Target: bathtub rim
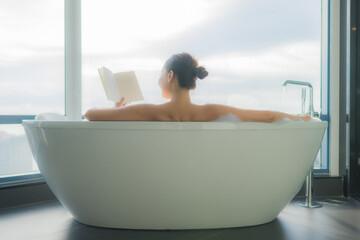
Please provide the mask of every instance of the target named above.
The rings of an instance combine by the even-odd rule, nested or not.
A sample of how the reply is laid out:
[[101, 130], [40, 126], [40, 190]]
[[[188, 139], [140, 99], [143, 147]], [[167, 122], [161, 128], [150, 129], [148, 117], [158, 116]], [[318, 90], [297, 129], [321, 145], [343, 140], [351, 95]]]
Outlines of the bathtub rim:
[[284, 122], [280, 121], [272, 123], [256, 122], [184, 122], [152, 121], [94, 121], [80, 120], [76, 121], [72, 120], [22, 120], [22, 127], [49, 128], [60, 128], [83, 129], [124, 129], [129, 130], [134, 129], [140, 129], [144, 130], [148, 129], [153, 130], [183, 130], [190, 129], [188, 130], [215, 129], [224, 130], [228, 129], [232, 130], [237, 129], [279, 129], [320, 128], [324, 128], [328, 127], [328, 121], [319, 121], [317, 122], [313, 121], [309, 122], [297, 121], [292, 121]]

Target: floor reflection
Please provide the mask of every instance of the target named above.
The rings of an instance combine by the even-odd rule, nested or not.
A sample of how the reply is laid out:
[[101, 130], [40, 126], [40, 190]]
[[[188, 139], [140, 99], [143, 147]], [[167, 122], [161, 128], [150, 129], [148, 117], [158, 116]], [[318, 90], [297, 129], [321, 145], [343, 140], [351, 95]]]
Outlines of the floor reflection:
[[117, 229], [94, 227], [81, 224], [74, 219], [68, 232], [67, 240], [86, 239], [106, 239], [110, 238], [115, 239], [231, 239], [234, 237], [240, 237], [246, 239], [259, 239], [263, 238], [268, 239], [276, 239], [280, 240], [284, 239], [288, 239], [286, 232], [284, 229], [284, 225], [278, 218], [269, 223], [261, 225], [249, 227], [228, 228], [216, 229], [185, 230], [141, 230], [121, 229]]

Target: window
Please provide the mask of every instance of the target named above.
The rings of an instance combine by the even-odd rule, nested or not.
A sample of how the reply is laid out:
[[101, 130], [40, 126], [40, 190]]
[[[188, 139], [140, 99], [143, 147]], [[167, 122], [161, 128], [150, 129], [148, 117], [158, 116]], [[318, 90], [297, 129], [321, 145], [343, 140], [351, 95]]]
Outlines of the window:
[[22, 119], [32, 119], [38, 112], [56, 112], [64, 115], [64, 5], [63, 1], [51, 0], [44, 1], [38, 0], [29, 1], [23, 0], [2, 0], [0, 4], [0, 31], [2, 35], [0, 39], [0, 139], [0, 181], [5, 177], [39, 173], [37, 166], [32, 157], [25, 133], [21, 125]]
[[[163, 102], [157, 82], [162, 64], [173, 53], [187, 51], [198, 57], [200, 62], [209, 70], [210, 75], [204, 81], [198, 81], [196, 90], [192, 91], [192, 100], [200, 104], [210, 102], [233, 105], [237, 107], [279, 110], [282, 90], [281, 83], [287, 79], [292, 79], [311, 82], [314, 86], [315, 109], [320, 111], [321, 5], [321, 1], [225, 1], [221, 0], [174, 1], [159, 0], [153, 1], [121, 1], [111, 0], [103, 1], [91, 0], [82, 3], [83, 29], [83, 92], [84, 97], [83, 111], [94, 105], [111, 104], [107, 102], [96, 69], [104, 64], [114, 71], [134, 69], [137, 74], [146, 99], [152, 102]], [[288, 101], [293, 112], [297, 110], [296, 106], [300, 101]]]

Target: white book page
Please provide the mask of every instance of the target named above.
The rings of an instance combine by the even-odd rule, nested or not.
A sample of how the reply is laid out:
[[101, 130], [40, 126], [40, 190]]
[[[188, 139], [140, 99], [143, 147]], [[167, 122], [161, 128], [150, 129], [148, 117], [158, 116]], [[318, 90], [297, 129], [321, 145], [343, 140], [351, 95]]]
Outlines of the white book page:
[[142, 100], [144, 99], [137, 79], [134, 71], [131, 71], [127, 72], [123, 72], [115, 73], [114, 76], [117, 87], [120, 94], [120, 99], [125, 96], [125, 103], [129, 103]]
[[115, 81], [114, 75], [110, 70], [105, 67], [103, 67], [98, 69], [104, 88], [106, 95], [108, 100], [116, 102], [120, 101], [121, 97], [118, 90], [118, 87]]

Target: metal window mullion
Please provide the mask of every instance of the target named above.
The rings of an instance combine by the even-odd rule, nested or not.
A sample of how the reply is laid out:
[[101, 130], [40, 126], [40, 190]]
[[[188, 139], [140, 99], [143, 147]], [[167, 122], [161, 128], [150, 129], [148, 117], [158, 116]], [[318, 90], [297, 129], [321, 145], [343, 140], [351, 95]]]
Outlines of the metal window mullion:
[[82, 120], [82, 83], [81, 85], [82, 77], [82, 64], [81, 57], [82, 59], [81, 42], [81, 0], [65, 0], [65, 113], [66, 117], [70, 120]]

